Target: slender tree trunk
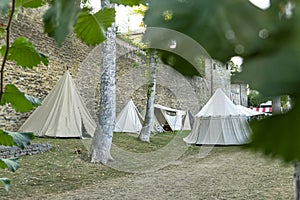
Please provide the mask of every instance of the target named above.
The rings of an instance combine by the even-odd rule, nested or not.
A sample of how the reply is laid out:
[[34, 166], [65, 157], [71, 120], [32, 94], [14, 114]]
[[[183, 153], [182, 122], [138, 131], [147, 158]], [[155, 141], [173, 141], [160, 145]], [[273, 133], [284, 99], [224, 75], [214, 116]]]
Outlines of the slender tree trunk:
[[274, 97], [272, 100], [272, 114], [280, 114], [281, 112], [281, 98], [279, 97]]
[[295, 161], [294, 164], [294, 176], [295, 192], [295, 198], [296, 200], [300, 200], [300, 165], [298, 161]]
[[[298, 161], [294, 161], [294, 180], [295, 194], [295, 198], [296, 200], [300, 200], [300, 162]], [[294, 104], [294, 102], [291, 103]]]
[[15, 13], [16, 1], [17, 0], [13, 0], [12, 3], [12, 7], [10, 12], [9, 17], [8, 23], [6, 29], [6, 46], [3, 58], [0, 70], [0, 101], [1, 101], [3, 93], [4, 93], [4, 71], [5, 67], [9, 52], [10, 44], [10, 35], [11, 35], [10, 31], [14, 14]]
[[150, 138], [151, 132], [153, 128], [154, 110], [155, 91], [156, 89], [156, 66], [157, 68], [156, 58], [157, 50], [152, 50], [154, 51], [150, 51], [149, 66], [149, 82], [147, 92], [147, 102], [145, 118], [142, 129], [138, 137], [141, 141], [150, 142]]
[[[91, 162], [95, 163], [99, 163], [106, 164], [111, 158], [110, 151], [112, 142], [114, 126], [116, 105], [116, 78], [115, 80], [116, 72], [116, 44], [115, 23], [107, 31], [106, 35], [107, 37], [106, 41], [102, 44], [102, 57], [100, 89], [100, 102], [99, 121], [96, 132], [95, 132], [91, 147]], [[101, 1], [102, 8], [107, 7], [115, 7], [106, 0]]]
[[[300, 200], [300, 163], [298, 161], [294, 161], [294, 180], [295, 194], [295, 198], [296, 200]], [[281, 113], [281, 101], [280, 97], [276, 97], [272, 99], [272, 114], [276, 115]]]

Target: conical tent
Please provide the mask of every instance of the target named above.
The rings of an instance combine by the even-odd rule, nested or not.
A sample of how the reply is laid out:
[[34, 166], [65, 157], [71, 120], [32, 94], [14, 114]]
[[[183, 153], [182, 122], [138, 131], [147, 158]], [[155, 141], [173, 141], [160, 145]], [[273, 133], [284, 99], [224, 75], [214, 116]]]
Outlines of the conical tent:
[[247, 119], [246, 115], [237, 108], [230, 100], [221, 89], [217, 89], [215, 93], [206, 104], [195, 117], [195, 122], [192, 130], [190, 134], [186, 137], [184, 139], [185, 142], [191, 144], [226, 145], [235, 145], [244, 144], [248, 142], [250, 133], [251, 131]]
[[20, 128], [19, 131], [26, 132], [33, 132], [36, 136], [59, 137], [83, 137], [83, 126], [89, 136], [93, 136], [96, 128], [96, 124], [87, 110], [87, 109], [77, 90], [70, 74], [67, 70], [64, 75], [60, 79], [52, 90], [46, 97], [43, 101], [42, 105], [37, 108], [30, 116]]
[[181, 130], [192, 130], [193, 125], [194, 121], [194, 118], [191, 112], [189, 111], [187, 111], [186, 114], [183, 119], [182, 128]]
[[130, 100], [118, 115], [116, 119], [114, 131], [117, 132], [140, 133], [139, 132], [142, 128], [143, 118], [134, 104], [132, 100]]

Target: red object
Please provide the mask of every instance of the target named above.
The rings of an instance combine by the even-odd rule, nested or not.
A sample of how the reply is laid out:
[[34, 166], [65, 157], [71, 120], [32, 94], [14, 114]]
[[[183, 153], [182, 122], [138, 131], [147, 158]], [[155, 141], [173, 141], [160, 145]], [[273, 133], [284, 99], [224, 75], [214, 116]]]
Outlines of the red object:
[[272, 107], [260, 107], [256, 108], [258, 107], [254, 107], [250, 109], [260, 112], [268, 113], [272, 113]]

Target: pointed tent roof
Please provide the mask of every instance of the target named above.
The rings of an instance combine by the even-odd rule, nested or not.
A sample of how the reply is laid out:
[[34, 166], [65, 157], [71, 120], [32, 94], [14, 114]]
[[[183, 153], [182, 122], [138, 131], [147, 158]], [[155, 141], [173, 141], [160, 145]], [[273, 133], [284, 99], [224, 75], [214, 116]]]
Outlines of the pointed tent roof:
[[37, 108], [30, 116], [20, 128], [19, 131], [29, 132], [33, 132], [37, 136], [60, 137], [83, 137], [83, 125], [88, 135], [93, 136], [96, 128], [96, 124], [89, 113], [86, 107], [77, 90], [70, 74], [67, 70], [64, 75], [60, 79], [52, 90], [46, 97], [43, 101], [42, 105]]
[[191, 112], [188, 110], [186, 113], [186, 114], [183, 120], [182, 130], [192, 130], [193, 125], [194, 121], [194, 118]]
[[196, 117], [200, 117], [219, 116], [228, 116], [245, 115], [241, 110], [237, 109], [236, 105], [231, 102], [230, 100], [223, 91], [219, 88], [218, 88], [214, 94], [210, 99], [200, 111], [196, 116]]
[[117, 132], [140, 133], [138, 132], [142, 129], [142, 125], [143, 119], [141, 115], [136, 107], [134, 103], [131, 99], [125, 106], [119, 114], [116, 119], [115, 127], [114, 131]]

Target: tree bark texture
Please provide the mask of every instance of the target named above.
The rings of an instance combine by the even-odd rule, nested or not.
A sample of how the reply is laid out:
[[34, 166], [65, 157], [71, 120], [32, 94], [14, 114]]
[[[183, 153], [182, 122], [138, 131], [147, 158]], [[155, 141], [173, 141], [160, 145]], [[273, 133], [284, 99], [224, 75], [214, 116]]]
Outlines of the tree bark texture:
[[297, 161], [295, 161], [294, 164], [294, 176], [295, 192], [295, 198], [296, 200], [300, 200], [300, 163]]
[[[107, 39], [102, 45], [102, 58], [101, 69], [100, 92], [100, 107], [98, 119], [99, 121], [96, 132], [95, 132], [91, 147], [91, 162], [95, 163], [99, 163], [106, 164], [111, 158], [110, 151], [112, 142], [114, 126], [115, 119], [116, 105], [116, 78], [115, 80], [116, 72], [116, 42], [115, 23], [107, 30], [106, 35]], [[102, 8], [107, 7], [115, 7], [106, 0], [101, 1]]]
[[152, 50], [154, 51], [150, 51], [149, 64], [149, 80], [147, 92], [147, 101], [145, 119], [143, 125], [142, 130], [141, 130], [138, 138], [142, 141], [146, 142], [150, 142], [150, 137], [152, 129], [153, 131], [154, 111], [154, 102], [155, 98], [156, 82], [156, 74], [157, 62], [156, 58], [157, 50]]
[[281, 112], [281, 98], [279, 97], [274, 97], [272, 100], [272, 114], [280, 114]]

